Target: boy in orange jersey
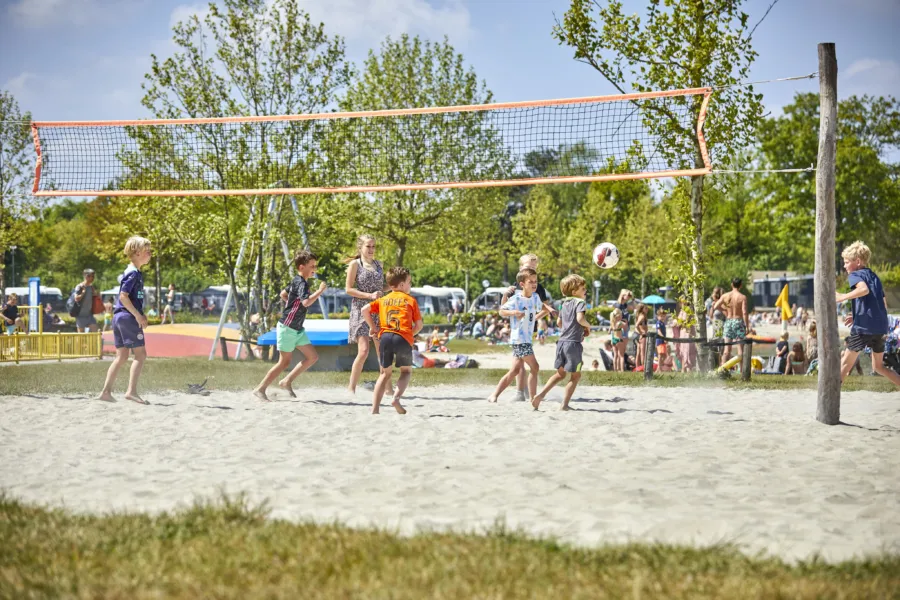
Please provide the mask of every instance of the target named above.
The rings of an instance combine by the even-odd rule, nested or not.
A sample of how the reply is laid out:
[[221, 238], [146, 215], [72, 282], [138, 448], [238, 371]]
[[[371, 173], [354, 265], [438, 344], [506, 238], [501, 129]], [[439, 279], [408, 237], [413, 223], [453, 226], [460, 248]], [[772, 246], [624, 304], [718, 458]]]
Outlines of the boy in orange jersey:
[[[387, 282], [392, 291], [388, 294], [363, 307], [361, 313], [370, 330], [370, 335], [379, 337], [380, 356], [382, 371], [375, 385], [372, 414], [379, 414], [379, 407], [386, 387], [391, 379], [393, 365], [399, 367], [401, 371], [391, 405], [401, 414], [407, 413], [399, 401], [411, 378], [412, 364], [412, 351], [415, 335], [423, 328], [423, 320], [416, 300], [409, 294], [411, 287], [411, 279], [409, 270], [402, 267], [392, 267], [387, 274]], [[379, 318], [379, 327], [375, 327], [373, 316]]]

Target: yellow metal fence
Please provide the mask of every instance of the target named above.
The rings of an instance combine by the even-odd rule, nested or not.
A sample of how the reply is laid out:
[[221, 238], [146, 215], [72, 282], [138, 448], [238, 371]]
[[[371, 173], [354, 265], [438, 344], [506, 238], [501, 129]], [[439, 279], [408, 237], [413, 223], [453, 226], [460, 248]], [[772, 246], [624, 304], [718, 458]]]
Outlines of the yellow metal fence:
[[84, 333], [43, 333], [43, 311], [38, 306], [39, 333], [27, 333], [29, 306], [20, 306], [20, 315], [25, 321], [25, 332], [17, 332], [11, 335], [0, 335], [0, 362], [13, 362], [54, 359], [59, 360], [77, 358], [102, 358], [103, 346], [102, 332]]

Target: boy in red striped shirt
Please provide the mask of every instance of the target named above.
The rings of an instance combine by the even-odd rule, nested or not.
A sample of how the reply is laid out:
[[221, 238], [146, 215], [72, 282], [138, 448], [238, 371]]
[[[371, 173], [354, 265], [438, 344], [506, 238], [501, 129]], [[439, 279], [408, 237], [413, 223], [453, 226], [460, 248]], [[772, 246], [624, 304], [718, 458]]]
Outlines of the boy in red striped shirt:
[[308, 281], [315, 274], [317, 267], [317, 256], [308, 250], [301, 250], [295, 255], [294, 262], [298, 275], [294, 277], [289, 286], [282, 291], [280, 295], [285, 305], [285, 310], [277, 325], [277, 347], [280, 352], [279, 362], [271, 368], [259, 386], [253, 391], [253, 395], [260, 400], [269, 401], [265, 391], [276, 377], [289, 366], [294, 350], [299, 348], [305, 358], [278, 385], [292, 397], [296, 397], [291, 384], [299, 375], [311, 367], [318, 359], [318, 355], [311, 343], [303, 327], [308, 307], [312, 305], [326, 289], [326, 284], [321, 282], [317, 291], [311, 294]]

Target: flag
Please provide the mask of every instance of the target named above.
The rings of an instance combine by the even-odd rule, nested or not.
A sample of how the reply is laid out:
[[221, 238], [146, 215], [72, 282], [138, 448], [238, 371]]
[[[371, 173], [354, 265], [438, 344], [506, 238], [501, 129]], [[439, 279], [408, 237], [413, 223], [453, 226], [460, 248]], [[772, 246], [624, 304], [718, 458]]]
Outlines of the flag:
[[790, 319], [793, 317], [789, 301], [788, 292], [789, 285], [785, 284], [774, 305], [781, 308], [781, 318], [783, 322]]

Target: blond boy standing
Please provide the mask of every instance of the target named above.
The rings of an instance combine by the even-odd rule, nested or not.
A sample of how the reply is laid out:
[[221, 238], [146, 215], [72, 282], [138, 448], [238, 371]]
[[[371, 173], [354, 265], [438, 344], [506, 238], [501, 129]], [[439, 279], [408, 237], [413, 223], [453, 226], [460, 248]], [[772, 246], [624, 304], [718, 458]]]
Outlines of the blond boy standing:
[[119, 369], [127, 362], [129, 353], [133, 352], [134, 357], [130, 371], [129, 382], [125, 398], [140, 404], [150, 404], [137, 393], [138, 382], [147, 356], [143, 331], [149, 323], [143, 313], [144, 289], [141, 268], [149, 262], [151, 257], [151, 242], [146, 238], [135, 236], [128, 239], [124, 248], [124, 253], [129, 259], [131, 264], [126, 268], [120, 283], [119, 293], [113, 311], [113, 331], [116, 356], [108, 370], [103, 390], [99, 399], [105, 401], [114, 402], [112, 391]]

